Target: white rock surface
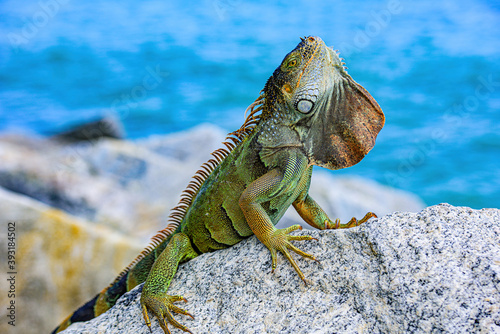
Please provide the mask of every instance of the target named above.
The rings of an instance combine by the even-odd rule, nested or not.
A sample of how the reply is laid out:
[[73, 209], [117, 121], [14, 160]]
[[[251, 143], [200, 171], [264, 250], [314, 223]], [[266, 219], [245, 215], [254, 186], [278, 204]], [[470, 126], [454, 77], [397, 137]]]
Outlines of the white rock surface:
[[[182, 306], [195, 315], [195, 321], [178, 314], [178, 319], [195, 333], [490, 333], [500, 332], [500, 209], [475, 210], [444, 204], [430, 207], [418, 213], [403, 212], [390, 214], [353, 229], [322, 231], [301, 231], [316, 237], [319, 241], [295, 242], [305, 251], [316, 255], [321, 264], [294, 256], [307, 278], [309, 284], [305, 286], [282, 256], [274, 275], [270, 271], [271, 262], [268, 250], [254, 237], [225, 250], [203, 255], [181, 266], [170, 288], [171, 294], [183, 294], [190, 302]], [[114, 308], [90, 322], [74, 324], [64, 334], [89, 333], [150, 333], [142, 319], [139, 306], [140, 286], [120, 299]], [[156, 320], [153, 320], [153, 333], [163, 333]], [[182, 332], [172, 327], [173, 334]]]

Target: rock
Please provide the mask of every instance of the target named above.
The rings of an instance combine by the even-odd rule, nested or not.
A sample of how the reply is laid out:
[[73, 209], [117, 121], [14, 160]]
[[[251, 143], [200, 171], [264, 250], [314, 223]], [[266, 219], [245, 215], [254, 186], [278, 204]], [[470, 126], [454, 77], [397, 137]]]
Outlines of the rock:
[[196, 169], [211, 157], [210, 153], [221, 146], [222, 141], [226, 138], [227, 132], [216, 126], [209, 124], [202, 124], [186, 131], [165, 135], [157, 135], [151, 136], [145, 139], [136, 140], [137, 145], [145, 148], [170, 159], [176, 160], [188, 165], [192, 165]]
[[[280, 256], [275, 274], [271, 273], [270, 253], [254, 236], [228, 249], [203, 255], [180, 266], [169, 291], [173, 294], [183, 294], [188, 300], [188, 304], [178, 303], [195, 316], [195, 321], [179, 314], [175, 317], [195, 333], [434, 333], [499, 333], [500, 326], [500, 209], [475, 210], [443, 204], [429, 207], [418, 213], [401, 212], [388, 215], [351, 229], [341, 230], [293, 232], [315, 236], [319, 241], [294, 242], [304, 250], [317, 256], [321, 264], [294, 256], [309, 282], [304, 285], [284, 257]], [[89, 333], [150, 333], [141, 316], [139, 301], [141, 285], [121, 298], [115, 307], [99, 317], [88, 322], [73, 324], [64, 334]], [[152, 323], [154, 333], [163, 333], [155, 318]], [[170, 326], [174, 334], [182, 332]]]
[[204, 126], [184, 133], [134, 142], [105, 139], [62, 146], [60, 142], [45, 139], [14, 136], [3, 136], [0, 140], [0, 186], [13, 192], [25, 195], [51, 206], [87, 220], [113, 228], [119, 232], [140, 237], [146, 242], [158, 230], [164, 227], [171, 208], [177, 205], [181, 193], [198, 167], [210, 157], [210, 152], [219, 147], [223, 132], [216, 127]]
[[[0, 235], [1, 263], [0, 285], [2, 293], [0, 298], [1, 304], [5, 306], [14, 299], [16, 307], [16, 320], [15, 333], [47, 333], [54, 329], [56, 320], [65, 318], [70, 311], [80, 306], [84, 300], [94, 295], [108, 285], [121, 270], [132, 261], [143, 248], [143, 244], [137, 240], [121, 235], [106, 227], [96, 225], [53, 208], [27, 197], [10, 192], [0, 188], [0, 219], [2, 230]], [[9, 222], [14, 223], [15, 262], [14, 269], [7, 267], [7, 226]], [[1, 311], [0, 333], [10, 333], [12, 327], [6, 322], [7, 308], [2, 306]], [[14, 293], [16, 297], [7, 298], [9, 272], [15, 272]]]
[[124, 132], [122, 124], [117, 119], [108, 117], [109, 118], [103, 118], [98, 120], [75, 126], [72, 128], [52, 136], [53, 139], [65, 142], [70, 142], [93, 141], [103, 138], [109, 138], [120, 139], [124, 138]]

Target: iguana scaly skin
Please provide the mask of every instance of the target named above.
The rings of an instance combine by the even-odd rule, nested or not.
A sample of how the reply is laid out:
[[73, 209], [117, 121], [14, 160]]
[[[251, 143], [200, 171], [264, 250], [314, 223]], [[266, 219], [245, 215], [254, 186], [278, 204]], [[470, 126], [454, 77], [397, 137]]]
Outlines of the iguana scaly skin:
[[296, 240], [312, 240], [311, 236], [294, 236], [289, 233], [301, 228], [299, 224], [281, 230], [274, 227], [291, 204], [307, 223], [319, 229], [347, 228], [359, 225], [375, 215], [370, 212], [360, 221], [353, 218], [346, 224], [331, 220], [308, 193], [313, 165], [334, 169], [349, 167], [360, 161], [374, 145], [376, 136], [384, 124], [384, 113], [369, 93], [349, 76], [336, 52], [325, 45], [319, 37], [303, 37], [295, 49], [289, 53], [267, 82], [259, 98], [249, 108], [250, 113], [242, 127], [229, 135], [224, 148], [212, 153], [214, 157], [202, 166], [184, 192], [179, 203], [170, 216], [171, 223], [154, 237], [151, 245], [107, 288], [65, 320], [56, 330], [62, 330], [75, 321], [86, 321], [104, 312], [114, 305], [119, 296], [145, 281], [140, 300], [145, 323], [150, 327], [150, 314], [156, 316], [165, 333], [170, 333], [167, 323], [187, 332], [191, 331], [172, 317], [173, 312], [193, 317], [173, 303], [185, 299], [181, 296], [169, 295], [167, 290], [179, 264], [194, 258], [203, 253], [226, 248], [254, 234], [271, 252], [273, 270], [275, 270], [277, 251], [286, 257], [300, 277], [305, 282], [304, 276], [289, 251], [294, 252], [304, 257], [315, 260], [314, 256], [303, 252], [290, 242]]

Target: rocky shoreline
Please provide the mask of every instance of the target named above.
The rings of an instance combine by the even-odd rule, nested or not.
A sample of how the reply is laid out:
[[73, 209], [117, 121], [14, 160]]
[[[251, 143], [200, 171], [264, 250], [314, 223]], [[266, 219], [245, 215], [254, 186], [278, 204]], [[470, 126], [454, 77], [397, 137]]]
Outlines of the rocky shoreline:
[[[19, 273], [17, 282], [19, 313], [27, 317], [16, 328], [26, 334], [50, 331], [57, 322], [108, 284], [142, 249], [156, 231], [164, 227], [170, 209], [176, 205], [180, 194], [198, 167], [210, 157], [210, 152], [220, 147], [226, 132], [211, 125], [202, 125], [184, 132], [132, 141], [121, 140], [117, 127], [110, 125], [101, 137], [91, 128], [82, 128], [92, 135], [89, 140], [81, 140], [81, 128], [75, 134], [70, 131], [61, 136], [46, 138], [3, 134], [0, 140], [0, 222], [15, 221], [17, 226], [18, 268]], [[346, 221], [353, 216], [361, 217], [368, 211], [374, 211], [380, 216], [397, 211], [419, 211], [426, 205], [415, 195], [380, 185], [372, 181], [354, 177], [334, 177], [318, 168], [312, 180], [311, 194], [323, 206], [330, 216]], [[284, 226], [300, 222], [299, 216], [290, 209], [279, 225]], [[0, 247], [5, 247], [6, 237], [0, 240]], [[0, 316], [4, 316], [6, 311], [2, 309]]]

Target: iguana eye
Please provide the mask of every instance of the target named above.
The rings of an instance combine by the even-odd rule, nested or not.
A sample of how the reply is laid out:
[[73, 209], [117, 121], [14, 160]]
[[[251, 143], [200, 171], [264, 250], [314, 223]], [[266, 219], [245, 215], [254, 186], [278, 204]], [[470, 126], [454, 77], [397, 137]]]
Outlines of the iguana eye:
[[294, 55], [290, 57], [289, 58], [289, 59], [285, 61], [281, 68], [284, 70], [289, 70], [295, 67], [299, 64], [300, 60], [297, 56], [298, 55]]
[[293, 67], [297, 65], [297, 59], [293, 59], [289, 61], [287, 65], [287, 67]]

